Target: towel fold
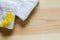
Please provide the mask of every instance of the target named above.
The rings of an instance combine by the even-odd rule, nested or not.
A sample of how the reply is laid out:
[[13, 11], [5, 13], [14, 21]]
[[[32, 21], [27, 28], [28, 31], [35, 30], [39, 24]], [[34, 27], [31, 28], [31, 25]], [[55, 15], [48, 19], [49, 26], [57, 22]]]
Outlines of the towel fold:
[[[38, 2], [38, 0], [0, 0], [0, 16], [1, 16], [0, 19], [1, 19], [1, 18], [4, 14], [10, 11], [12, 11], [14, 16], [15, 17], [15, 14], [17, 16], [23, 21], [27, 19], [31, 12], [37, 4]], [[7, 28], [9, 29], [13, 29], [14, 23], [15, 18], [14, 19], [11, 23]], [[1, 15], [2, 14], [2, 16]], [[0, 21], [1, 21], [1, 20], [0, 20]]]

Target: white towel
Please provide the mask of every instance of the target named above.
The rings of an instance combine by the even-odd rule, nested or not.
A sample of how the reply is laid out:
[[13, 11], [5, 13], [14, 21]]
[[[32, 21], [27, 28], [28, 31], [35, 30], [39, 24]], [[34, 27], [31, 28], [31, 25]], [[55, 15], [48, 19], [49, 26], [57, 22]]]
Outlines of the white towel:
[[[22, 21], [26, 20], [31, 12], [37, 4], [38, 2], [38, 0], [0, 0], [0, 6], [5, 7], [4, 5], [6, 5], [6, 7], [11, 9], [13, 11], [14, 17], [15, 15], [18, 16]], [[15, 18], [12, 23], [6, 28], [10, 29], [14, 29], [13, 28]]]
[[17, 13], [16, 14], [17, 16], [23, 20], [23, 21], [27, 19], [29, 15], [34, 8], [38, 2], [38, 0], [20, 0], [19, 6], [20, 5]]

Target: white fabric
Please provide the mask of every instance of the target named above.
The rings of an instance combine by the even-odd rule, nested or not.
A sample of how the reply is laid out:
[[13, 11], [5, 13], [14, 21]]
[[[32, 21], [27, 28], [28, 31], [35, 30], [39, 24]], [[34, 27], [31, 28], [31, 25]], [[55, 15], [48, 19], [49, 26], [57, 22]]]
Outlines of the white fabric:
[[24, 21], [25, 20], [26, 20], [29, 15], [34, 8], [38, 2], [38, 0], [20, 0], [18, 12], [15, 14]]
[[[18, 16], [22, 21], [26, 20], [29, 15], [34, 8], [38, 2], [38, 0], [0, 0], [0, 6], [5, 7], [6, 4], [6, 7], [11, 9], [12, 10], [14, 15]], [[8, 26], [8, 29], [13, 29], [14, 21]], [[0, 13], [1, 13], [1, 12], [0, 11]]]
[[[15, 12], [15, 6], [17, 5], [14, 2], [6, 1], [6, 0], [0, 0], [0, 22], [4, 21], [2, 20], [3, 18], [1, 18], [6, 16], [6, 13], [8, 13], [9, 11], [12, 11], [13, 13], [14, 17], [16, 12]], [[14, 26], [14, 20], [12, 21], [12, 23], [7, 27], [8, 29], [13, 29], [13, 26]], [[14, 19], [15, 19], [15, 18]]]

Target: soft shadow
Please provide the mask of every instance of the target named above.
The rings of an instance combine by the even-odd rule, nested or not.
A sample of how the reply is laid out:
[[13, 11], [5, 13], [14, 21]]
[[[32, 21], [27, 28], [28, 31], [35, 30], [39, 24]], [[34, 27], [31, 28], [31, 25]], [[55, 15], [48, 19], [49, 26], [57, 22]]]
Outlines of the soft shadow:
[[36, 9], [39, 4], [39, 1], [38, 3], [34, 9], [33, 9], [31, 13], [25, 21], [23, 21], [16, 16], [15, 20], [15, 24], [20, 24], [22, 28], [26, 27], [26, 26], [29, 22], [29, 21], [33, 16]]
[[[33, 16], [36, 9], [36, 6], [34, 9], [25, 21], [23, 21], [16, 16], [15, 20], [15, 24], [20, 24], [22, 28], [26, 27], [26, 26], [29, 22], [29, 21]], [[1, 28], [0, 26], [0, 32], [1, 32], [3, 36], [10, 36], [12, 34], [13, 30], [5, 29], [7, 28]], [[37, 7], [39, 4], [38, 2], [38, 4]]]
[[1, 28], [0, 26], [0, 32], [1, 32], [3, 36], [10, 36], [12, 34], [12, 30], [11, 30], [5, 28]]

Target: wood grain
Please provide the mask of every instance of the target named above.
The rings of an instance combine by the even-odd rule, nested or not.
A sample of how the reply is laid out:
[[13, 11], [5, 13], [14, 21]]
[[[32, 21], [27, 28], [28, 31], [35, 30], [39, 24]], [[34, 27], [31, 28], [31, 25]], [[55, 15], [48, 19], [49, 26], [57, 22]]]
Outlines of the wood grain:
[[[51, 8], [49, 9], [40, 9], [42, 10], [38, 9], [34, 12], [34, 16], [33, 14], [32, 16], [29, 20], [25, 27], [26, 28], [21, 28], [20, 24], [15, 24], [15, 28], [13, 34], [21, 34], [19, 33], [24, 34], [38, 34], [45, 33], [43, 34], [48, 33], [60, 33], [60, 10], [59, 12], [60, 9]], [[21, 32], [20, 33], [20, 31], [21, 31]]]
[[[14, 26], [14, 29], [12, 30], [11, 36], [13, 36], [12, 38], [13, 38], [12, 40], [14, 39], [15, 40], [14, 38], [18, 39], [19, 40], [19, 39], [25, 40], [24, 38], [26, 38], [27, 39], [27, 37], [28, 37], [28, 40], [29, 38], [32, 37], [31, 35], [39, 35], [39, 36], [35, 36], [35, 37], [33, 36], [35, 38], [35, 37], [38, 37], [38, 39], [40, 39], [39, 37], [41, 36], [42, 38], [41, 40], [44, 40], [43, 38], [45, 37], [46, 39], [45, 40], [47, 39], [47, 40], [51, 39], [51, 40], [54, 40], [54, 39], [56, 40], [59, 39], [60, 36], [57, 35], [60, 34], [60, 0], [39, 0], [39, 3], [36, 8], [32, 11], [31, 15], [28, 18], [25, 22], [22, 22], [18, 17], [16, 17], [15, 26]], [[41, 36], [41, 34], [46, 34], [44, 36]], [[19, 37], [16, 38], [16, 36], [15, 35], [19, 35]], [[26, 36], [23, 36], [23, 35], [30, 35], [26, 37]], [[53, 39], [51, 37], [53, 35]], [[24, 26], [24, 28], [21, 27]], [[56, 35], [53, 35], [53, 34], [56, 34]], [[47, 36], [49, 39], [47, 39]], [[33, 40], [33, 38], [31, 38]], [[7, 38], [10, 39], [10, 38]], [[36, 40], [34, 39], [34, 40]], [[25, 23], [25, 24], [24, 23]], [[2, 34], [2, 33], [1, 33]], [[49, 34], [49, 35], [48, 34]], [[48, 36], [47, 35], [48, 35]], [[50, 36], [51, 35], [51, 36]], [[15, 37], [14, 36], [15, 36]], [[22, 37], [21, 37], [22, 36]], [[56, 37], [57, 36], [57, 37]], [[21, 37], [21, 38], [20, 38]], [[58, 37], [58, 38], [57, 37]], [[56, 39], [57, 38], [57, 39]]]

